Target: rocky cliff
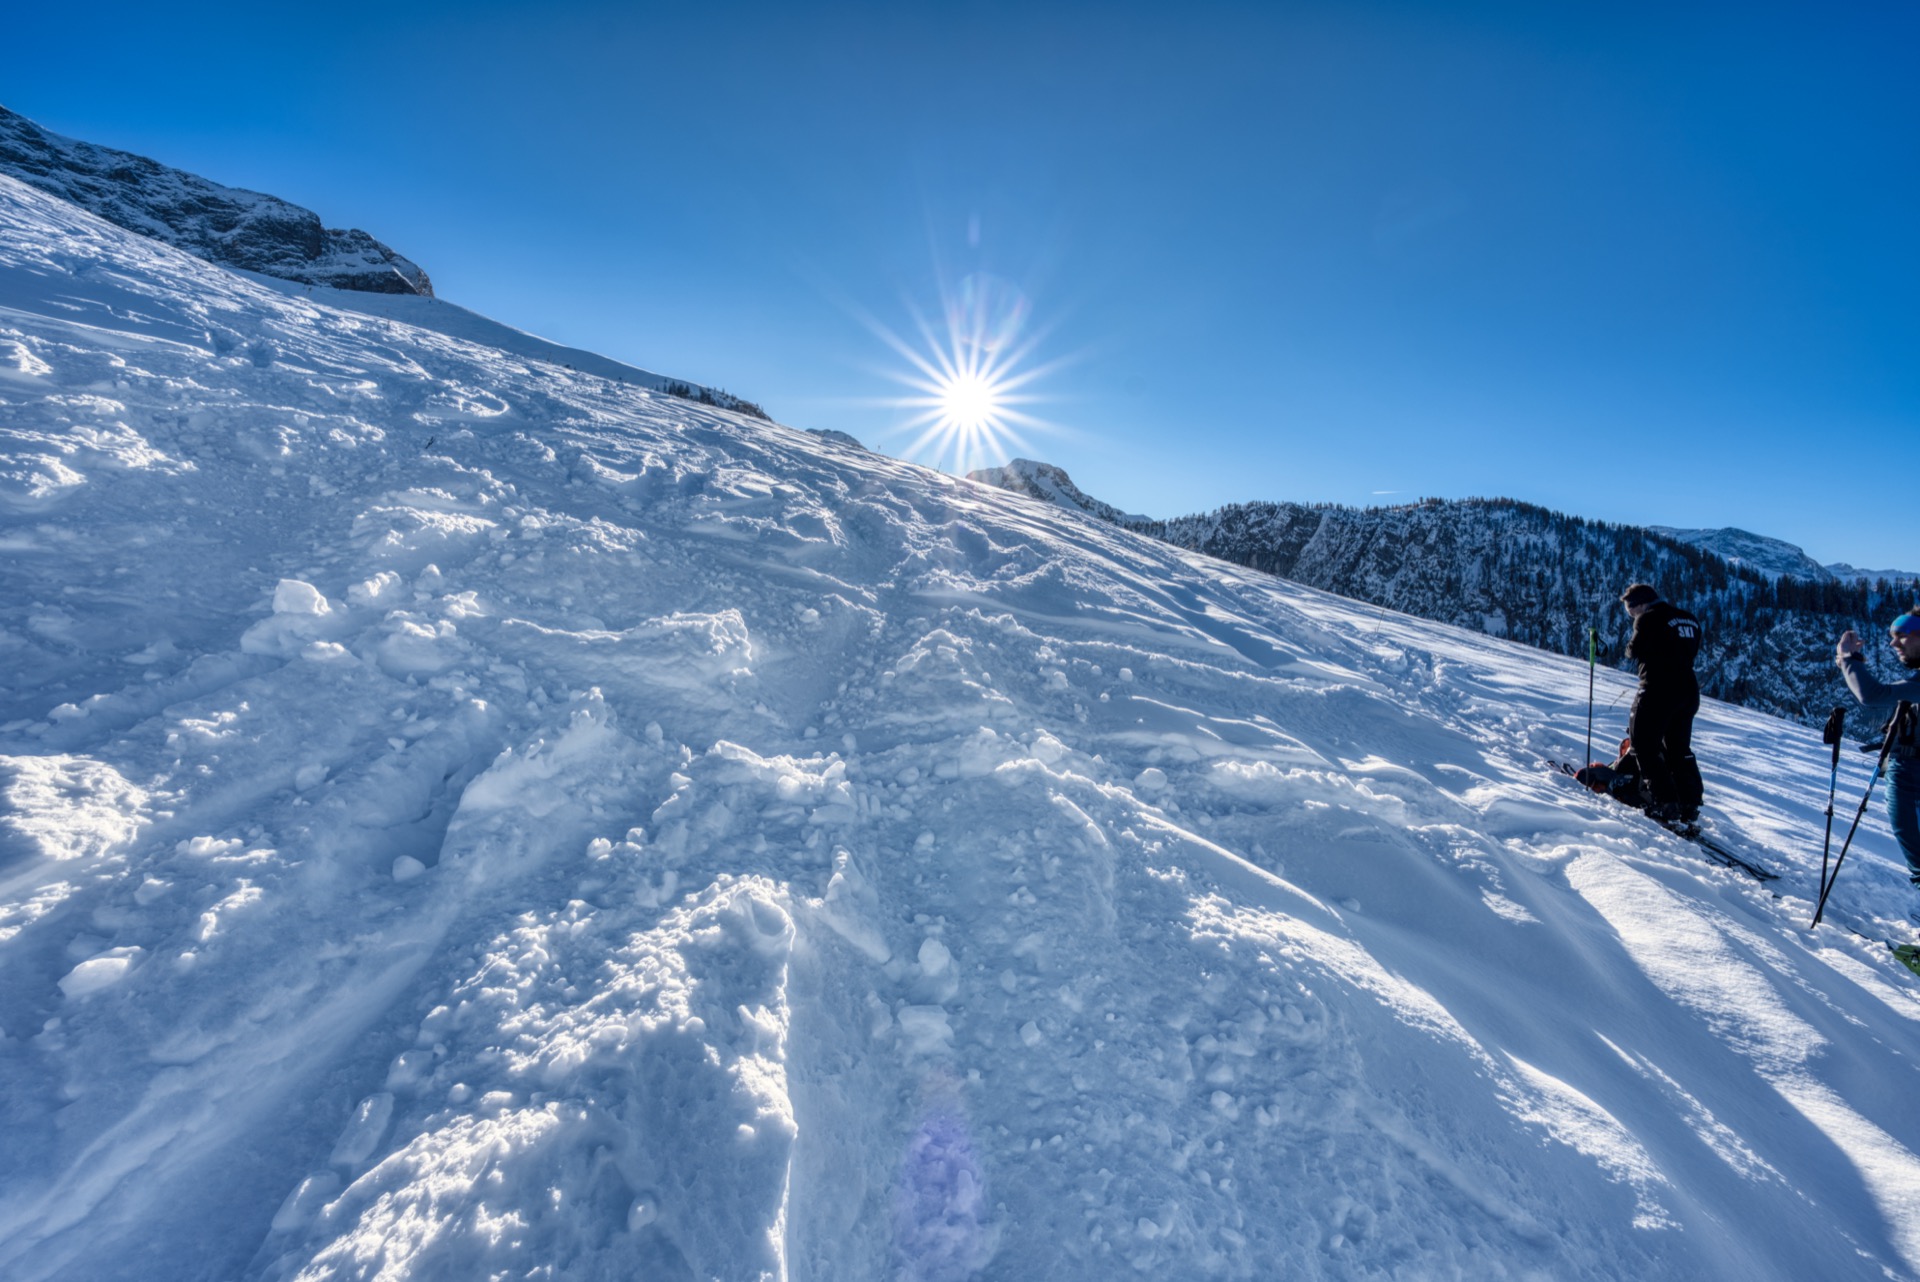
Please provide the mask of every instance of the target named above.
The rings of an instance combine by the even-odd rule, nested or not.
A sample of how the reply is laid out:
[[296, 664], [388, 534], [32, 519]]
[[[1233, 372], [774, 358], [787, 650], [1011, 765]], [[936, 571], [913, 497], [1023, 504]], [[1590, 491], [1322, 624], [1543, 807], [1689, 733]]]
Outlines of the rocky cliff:
[[102, 218], [215, 263], [301, 283], [375, 293], [433, 295], [427, 272], [362, 230], [326, 229], [315, 212], [269, 195], [228, 187], [140, 156], [52, 134], [25, 117], [0, 106], [0, 172], [75, 204]]

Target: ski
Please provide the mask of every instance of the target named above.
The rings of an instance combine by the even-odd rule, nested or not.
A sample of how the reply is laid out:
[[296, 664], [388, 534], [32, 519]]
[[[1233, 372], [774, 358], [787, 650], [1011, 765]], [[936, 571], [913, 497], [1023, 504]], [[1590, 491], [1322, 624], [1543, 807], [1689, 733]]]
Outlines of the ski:
[[[1778, 874], [1770, 871], [1733, 852], [1725, 844], [1701, 831], [1698, 827], [1675, 823], [1665, 823], [1638, 812], [1672, 834], [1691, 842], [1700, 848], [1712, 862], [1740, 872], [1763, 884], [1778, 879]], [[1566, 763], [1549, 758], [1547, 764], [1562, 774], [1578, 781], [1578, 771]], [[1632, 807], [1621, 806], [1628, 811]]]
[[1727, 848], [1724, 844], [1695, 827], [1676, 823], [1661, 823], [1662, 827], [1673, 833], [1697, 844], [1717, 862], [1724, 866], [1737, 869], [1758, 881], [1763, 883], [1779, 879], [1779, 875], [1751, 862]]

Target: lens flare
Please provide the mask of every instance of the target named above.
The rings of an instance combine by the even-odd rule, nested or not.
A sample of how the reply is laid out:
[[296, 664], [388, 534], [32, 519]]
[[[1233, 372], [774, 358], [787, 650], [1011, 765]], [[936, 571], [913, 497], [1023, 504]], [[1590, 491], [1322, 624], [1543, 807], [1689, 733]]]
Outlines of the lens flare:
[[908, 1282], [961, 1282], [975, 1277], [994, 1255], [995, 1233], [991, 1223], [986, 1176], [978, 1149], [962, 1115], [955, 1108], [937, 1107], [929, 1111], [913, 1135], [903, 1159], [893, 1204], [894, 1242], [900, 1277]]
[[910, 309], [920, 342], [916, 345], [870, 319], [869, 327], [910, 364], [907, 371], [885, 371], [887, 376], [905, 385], [913, 394], [886, 402], [914, 413], [896, 431], [914, 436], [901, 454], [958, 473], [1005, 463], [1026, 447], [1020, 431], [1052, 431], [1053, 426], [1022, 408], [1040, 400], [1027, 389], [1058, 364], [1038, 366], [1027, 363], [1042, 335], [1028, 330], [1029, 304], [1024, 293], [1008, 281], [977, 273], [942, 291], [941, 328], [937, 329], [920, 311]]

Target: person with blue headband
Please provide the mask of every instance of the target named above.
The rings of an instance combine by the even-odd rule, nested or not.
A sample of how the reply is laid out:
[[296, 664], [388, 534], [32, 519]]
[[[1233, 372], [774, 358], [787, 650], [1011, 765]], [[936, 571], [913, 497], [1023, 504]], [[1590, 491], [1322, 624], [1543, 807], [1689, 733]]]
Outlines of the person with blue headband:
[[[1920, 605], [1894, 619], [1889, 631], [1890, 643], [1901, 664], [1916, 674], [1893, 682], [1882, 682], [1868, 670], [1862, 640], [1851, 630], [1844, 632], [1837, 642], [1836, 659], [1850, 692], [1864, 706], [1920, 705]], [[1910, 717], [1903, 727], [1890, 724], [1887, 733], [1895, 737], [1887, 748], [1887, 810], [1892, 830], [1908, 864], [1911, 881], [1920, 888], [1920, 749]]]

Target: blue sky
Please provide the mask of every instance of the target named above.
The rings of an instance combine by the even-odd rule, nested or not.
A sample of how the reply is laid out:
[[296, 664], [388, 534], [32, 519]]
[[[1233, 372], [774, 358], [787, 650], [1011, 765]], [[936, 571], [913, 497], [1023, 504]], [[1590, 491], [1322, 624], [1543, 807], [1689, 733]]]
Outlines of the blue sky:
[[1920, 10], [1911, 5], [1261, 4], [347, 4], [23, 6], [0, 45], [0, 101], [53, 129], [307, 204], [334, 226], [361, 226], [428, 268], [442, 296], [527, 330], [750, 397], [794, 426], [841, 429], [897, 454], [911, 445], [908, 364], [875, 327], [921, 346], [913, 315], [942, 316], [944, 298], [985, 299], [1037, 399], [1007, 450], [1059, 463], [1088, 491], [1130, 510], [1168, 516], [1254, 498], [1372, 503], [1503, 494], [1600, 519], [1687, 526], [1737, 525], [1800, 543], [1819, 560], [1920, 569], [1913, 514], [1920, 473], [1920, 75]]

